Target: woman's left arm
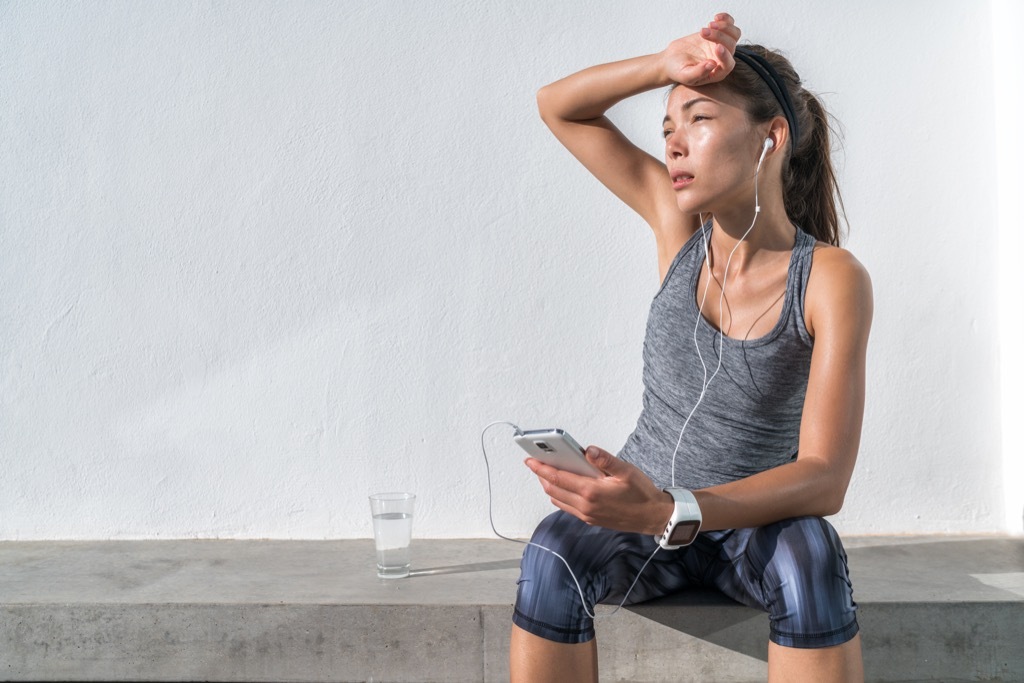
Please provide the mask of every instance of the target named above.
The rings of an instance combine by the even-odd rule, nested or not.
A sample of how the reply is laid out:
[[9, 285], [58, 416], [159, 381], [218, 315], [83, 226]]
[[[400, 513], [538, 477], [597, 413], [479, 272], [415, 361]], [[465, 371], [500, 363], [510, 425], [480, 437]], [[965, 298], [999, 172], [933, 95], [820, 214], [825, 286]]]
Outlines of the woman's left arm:
[[[816, 250], [805, 299], [805, 321], [814, 341], [796, 461], [739, 480], [693, 492], [703, 513], [702, 530], [755, 527], [798, 516], [827, 516], [840, 511], [857, 458], [864, 407], [866, 351], [873, 310], [871, 282], [867, 272], [850, 253], [838, 248], [823, 246]], [[671, 497], [633, 466], [592, 445], [587, 451], [587, 459], [609, 476], [597, 480], [558, 470], [529, 458], [527, 465], [538, 475], [553, 504], [588, 523], [620, 530], [660, 534], [675, 507]]]
[[807, 515], [825, 516], [837, 513], [841, 509], [853, 471], [859, 447], [865, 396], [866, 352], [873, 311], [873, 299], [870, 279], [865, 269], [849, 252], [838, 248], [823, 246], [816, 250], [805, 301], [805, 322], [814, 339], [810, 372], [802, 416], [798, 455], [795, 461], [744, 479], [695, 492], [704, 520], [702, 528], [707, 530], [759, 526], [783, 519]]

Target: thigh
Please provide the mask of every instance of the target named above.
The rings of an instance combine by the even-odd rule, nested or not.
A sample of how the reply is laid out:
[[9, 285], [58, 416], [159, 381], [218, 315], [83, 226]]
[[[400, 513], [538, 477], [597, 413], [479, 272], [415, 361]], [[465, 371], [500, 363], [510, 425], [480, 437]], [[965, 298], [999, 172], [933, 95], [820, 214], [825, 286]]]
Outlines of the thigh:
[[536, 635], [561, 642], [585, 642], [593, 638], [593, 605], [601, 603], [618, 605], [625, 598], [628, 605], [682, 590], [692, 582], [693, 574], [686, 549], [675, 551], [660, 550], [644, 568], [658, 544], [650, 536], [616, 531], [588, 525], [569, 514], [559, 511], [546, 518], [537, 528], [529, 546], [524, 551], [513, 620], [521, 628]]
[[817, 648], [841, 644], [856, 636], [858, 629], [846, 554], [838, 535], [826, 520], [816, 517], [804, 517], [782, 521], [761, 528], [735, 530], [723, 543], [714, 584], [733, 599], [766, 610], [770, 617], [772, 642], [787, 647]]

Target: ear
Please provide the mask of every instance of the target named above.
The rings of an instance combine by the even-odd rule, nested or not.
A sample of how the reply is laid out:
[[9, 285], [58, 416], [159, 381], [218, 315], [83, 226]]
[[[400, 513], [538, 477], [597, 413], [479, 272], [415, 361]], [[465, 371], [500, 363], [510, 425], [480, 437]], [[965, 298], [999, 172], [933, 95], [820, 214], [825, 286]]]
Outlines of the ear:
[[769, 129], [766, 138], [773, 140], [773, 146], [768, 153], [770, 155], [779, 150], [783, 149], [789, 137], [789, 132], [788, 123], [784, 117], [780, 116], [776, 116], [771, 121]]

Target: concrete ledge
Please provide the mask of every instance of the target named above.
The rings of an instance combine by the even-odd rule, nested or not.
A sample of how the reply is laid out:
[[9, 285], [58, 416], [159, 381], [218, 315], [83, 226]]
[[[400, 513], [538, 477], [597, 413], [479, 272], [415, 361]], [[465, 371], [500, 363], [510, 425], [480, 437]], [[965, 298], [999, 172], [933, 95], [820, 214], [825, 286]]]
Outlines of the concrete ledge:
[[[0, 680], [424, 681], [507, 681], [507, 641], [521, 546], [498, 540], [419, 540], [414, 540], [414, 576], [385, 582], [374, 577], [372, 541], [313, 542], [260, 541], [0, 542]], [[847, 540], [862, 629], [869, 681], [1024, 681], [1024, 539], [854, 538]], [[714, 594], [691, 593], [631, 608], [598, 623], [603, 681], [763, 681], [768, 617]]]

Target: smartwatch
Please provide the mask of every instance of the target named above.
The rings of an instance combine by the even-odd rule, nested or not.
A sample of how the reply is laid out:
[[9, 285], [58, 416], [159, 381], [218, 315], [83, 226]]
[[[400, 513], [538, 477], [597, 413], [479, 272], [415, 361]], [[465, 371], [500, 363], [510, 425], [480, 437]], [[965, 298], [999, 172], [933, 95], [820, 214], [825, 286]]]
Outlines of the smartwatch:
[[695, 497], [691, 491], [681, 488], [670, 487], [663, 490], [672, 496], [675, 503], [675, 507], [662, 535], [655, 537], [662, 549], [671, 550], [686, 546], [693, 542], [700, 530], [702, 519], [701, 512]]

